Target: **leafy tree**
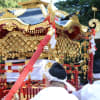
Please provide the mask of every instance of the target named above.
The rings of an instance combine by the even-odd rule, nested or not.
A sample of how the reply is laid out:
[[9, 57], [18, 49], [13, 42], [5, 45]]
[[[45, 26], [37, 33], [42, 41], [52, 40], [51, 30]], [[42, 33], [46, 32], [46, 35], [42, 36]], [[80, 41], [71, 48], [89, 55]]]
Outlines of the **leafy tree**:
[[30, 0], [0, 0], [0, 6], [1, 10], [3, 8], [17, 8], [22, 7], [18, 5], [18, 2], [28, 1]]
[[[93, 7], [91, 6], [94, 6], [98, 8], [99, 10], [100, 8], [100, 0], [68, 0], [64, 1], [61, 1], [55, 4], [58, 8], [67, 12], [71, 13], [79, 11], [80, 12], [79, 17], [80, 22], [85, 25], [87, 25], [89, 20], [92, 18], [93, 18], [93, 12], [91, 8]], [[96, 14], [96, 18], [100, 19], [100, 12], [97, 12]]]

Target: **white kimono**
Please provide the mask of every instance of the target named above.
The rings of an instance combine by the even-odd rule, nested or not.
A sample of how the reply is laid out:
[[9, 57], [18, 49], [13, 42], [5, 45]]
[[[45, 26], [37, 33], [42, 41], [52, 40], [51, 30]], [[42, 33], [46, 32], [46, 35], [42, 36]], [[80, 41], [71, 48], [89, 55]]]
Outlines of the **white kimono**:
[[44, 89], [39, 92], [36, 96], [31, 99], [32, 100], [78, 100], [77, 97], [72, 94], [69, 94], [66, 89], [65, 89], [61, 87], [48, 87]]
[[93, 84], [88, 84], [86, 85], [80, 90], [73, 93], [74, 94], [80, 99], [78, 100], [100, 100], [100, 80], [95, 81]]

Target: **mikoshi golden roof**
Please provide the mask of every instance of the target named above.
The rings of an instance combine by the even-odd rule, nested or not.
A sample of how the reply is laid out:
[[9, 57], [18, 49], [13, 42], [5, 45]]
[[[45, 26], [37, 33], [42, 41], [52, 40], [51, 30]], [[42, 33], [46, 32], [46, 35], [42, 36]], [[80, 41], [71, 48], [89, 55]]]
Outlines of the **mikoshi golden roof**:
[[[5, 58], [3, 59], [14, 58], [20, 58], [31, 57], [34, 52], [36, 51], [38, 43], [41, 41], [46, 34], [50, 26], [48, 22], [48, 21], [43, 22], [46, 17], [44, 13], [45, 12], [43, 6], [39, 5], [39, 7], [37, 8], [24, 9], [24, 13], [18, 15], [17, 16], [16, 11], [19, 11], [23, 9], [11, 9], [5, 10], [5, 11], [0, 17], [0, 25], [1, 29], [0, 36], [0, 54]], [[53, 10], [51, 4], [49, 4], [48, 9], [51, 19], [53, 19], [53, 17], [58, 16], [58, 21], [54, 22], [56, 23], [56, 32], [57, 36], [56, 40], [57, 40], [56, 46], [53, 50], [51, 49], [50, 48], [50, 44], [48, 44], [49, 51], [48, 52], [44, 51], [41, 55], [40, 58], [43, 58], [48, 57], [51, 59], [61, 58], [60, 56], [64, 55], [64, 54], [72, 56], [78, 56], [78, 52], [80, 52], [80, 50], [79, 48], [81, 47], [79, 42], [77, 42], [78, 39], [82, 39], [82, 35], [87, 35], [82, 31], [81, 26], [81, 24], [80, 24], [77, 16], [75, 15], [72, 16], [67, 20], [62, 21], [61, 19], [61, 15], [65, 16], [69, 16], [69, 14], [63, 11], [57, 10]], [[74, 48], [70, 46], [67, 46], [71, 44], [76, 45]], [[39, 0], [37, 1], [33, 1], [33, 3], [39, 2]], [[74, 49], [69, 49], [70, 47]], [[73, 53], [70, 52], [74, 51], [73, 52]], [[24, 2], [23, 4], [25, 4]]]

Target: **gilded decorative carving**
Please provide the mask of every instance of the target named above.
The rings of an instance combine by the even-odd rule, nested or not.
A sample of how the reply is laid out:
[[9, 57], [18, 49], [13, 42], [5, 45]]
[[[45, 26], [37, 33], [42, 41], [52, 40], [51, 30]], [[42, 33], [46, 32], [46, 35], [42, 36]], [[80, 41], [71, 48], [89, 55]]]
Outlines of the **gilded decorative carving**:
[[[89, 21], [89, 25], [90, 27], [95, 27], [96, 32], [100, 31], [100, 21], [97, 19], [94, 18], [94, 19], [92, 19]], [[96, 26], [96, 27], [95, 26]]]
[[32, 30], [32, 31], [39, 27], [46, 28], [50, 27], [49, 26], [49, 23], [47, 21], [39, 24], [33, 25], [29, 25], [22, 22], [16, 18], [17, 19], [11, 18], [13, 19], [7, 18], [9, 19], [0, 19], [0, 24], [5, 24], [4, 29], [6, 29], [10, 31], [12, 31], [15, 27], [19, 27], [17, 28], [22, 29], [27, 32]]
[[16, 18], [16, 16], [14, 14], [10, 13], [8, 9], [5, 9], [2, 11], [6, 12], [2, 15], [4, 16], [0, 16], [0, 19], [5, 18]]
[[[44, 37], [45, 36], [25, 36], [22, 32], [18, 31], [11, 31], [13, 32], [9, 32], [3, 39], [0, 39], [0, 53], [5, 59], [10, 58], [24, 58], [25, 60], [25, 57], [31, 57], [36, 50], [37, 48], [37, 46]], [[62, 57], [66, 56], [70, 56], [70, 58], [71, 58], [75, 57], [74, 58], [79, 56], [79, 54], [81, 54], [80, 44], [79, 42], [70, 40], [67, 36], [65, 37], [61, 36], [56, 38], [57, 40], [56, 46], [53, 50], [49, 48], [51, 47], [50, 46], [48, 43], [48, 50], [47, 52], [43, 51], [43, 52], [40, 56], [40, 58], [43, 58], [48, 57], [50, 59], [54, 59], [56, 60], [57, 58], [61, 59], [65, 59], [60, 57], [64, 56]]]
[[84, 33], [88, 31], [88, 26], [83, 25], [81, 24], [82, 31], [84, 32]]
[[[16, 58], [14, 57], [20, 58], [31, 57], [37, 48], [38, 43], [44, 38], [44, 35], [38, 35], [44, 32], [44, 29], [48, 29], [50, 26], [48, 22], [48, 21], [43, 22], [39, 24], [34, 25], [30, 25], [23, 22], [19, 19], [14, 17], [16, 17], [17, 16], [9, 15], [5, 14], [1, 20], [0, 18], [0, 24], [4, 24], [3, 29], [10, 31], [3, 39], [0, 39], [0, 55], [1, 53], [3, 57], [8, 58]], [[72, 27], [77, 26], [81, 30], [80, 35], [82, 31], [83, 32], [81, 29], [82, 29], [78, 19], [77, 16], [72, 16], [74, 17], [70, 18], [70, 22], [63, 26], [59, 26], [57, 23], [56, 26], [57, 30], [61, 29], [60, 30], [60, 36], [55, 39], [57, 40], [56, 47], [52, 50], [50, 47], [48, 43], [48, 52], [43, 51], [43, 52], [40, 56], [40, 58], [43, 58], [48, 57], [48, 59], [54, 59], [60, 61], [62, 60], [60, 59], [64, 59], [65, 56], [69, 57], [69, 60], [71, 57], [74, 62], [75, 60], [75, 58], [80, 56], [81, 52], [81, 47], [80, 43], [76, 41], [70, 40], [68, 36], [62, 36], [65, 34], [64, 31], [65, 30], [66, 30], [70, 33], [74, 32], [74, 28]], [[51, 22], [54, 21], [55, 16], [61, 17], [58, 13], [63, 14], [65, 16], [69, 15], [69, 14], [63, 11], [59, 10], [54, 11], [51, 4], [49, 4], [48, 7], [48, 14], [50, 14]], [[40, 7], [42, 11], [43, 10], [41, 5], [40, 0], [35, 0], [35, 1], [31, 1], [27, 3], [21, 3], [21, 5], [27, 8], [30, 7], [28, 8]], [[16, 28], [20, 29], [19, 31], [15, 31], [14, 29]], [[9, 13], [7, 10], [6, 13]], [[31, 35], [26, 35], [26, 34], [30, 34]], [[33, 2], [33, 4], [31, 3]]]
[[[56, 10], [56, 13], [60, 13], [64, 15], [65, 16], [66, 16], [70, 14], [66, 12], [61, 10]], [[60, 16], [56, 15], [59, 17], [62, 17]]]
[[33, 36], [35, 37], [30, 37], [32, 36], [28, 37], [24, 36], [21, 32], [17, 31], [14, 31], [10, 32], [6, 35], [7, 36], [2, 39], [0, 39], [0, 47], [1, 55], [5, 57], [6, 58], [12, 58], [19, 57], [17, 58], [23, 57], [27, 56], [25, 57], [31, 57], [33, 53], [36, 49], [35, 46], [36, 48], [39, 43], [42, 38], [43, 40], [43, 36], [38, 37], [40, 38]]
[[70, 40], [67, 36], [65, 37], [61, 37], [61, 35], [58, 39], [57, 37], [57, 45], [58, 51], [58, 55], [62, 54], [66, 54], [63, 56], [70, 56], [71, 58], [74, 57], [78, 57], [81, 52], [80, 45], [80, 43], [79, 42]]

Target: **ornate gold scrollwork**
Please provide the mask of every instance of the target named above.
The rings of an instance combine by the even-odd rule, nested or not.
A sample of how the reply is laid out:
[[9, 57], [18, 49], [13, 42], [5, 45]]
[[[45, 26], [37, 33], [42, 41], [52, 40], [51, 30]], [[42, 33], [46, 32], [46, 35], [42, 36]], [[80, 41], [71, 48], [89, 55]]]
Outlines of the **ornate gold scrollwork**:
[[94, 27], [96, 31], [96, 32], [100, 31], [100, 21], [99, 20], [94, 18], [95, 19], [91, 19], [89, 22], [89, 26], [92, 27]]
[[11, 30], [13, 30], [13, 28], [18, 27], [20, 29], [22, 29], [26, 32], [28, 32], [29, 29], [31, 31], [32, 29], [32, 31], [39, 27], [41, 27], [45, 29], [46, 28], [50, 27], [48, 22], [47, 21], [39, 24], [29, 26], [27, 23], [27, 25], [16, 19], [2, 19], [4, 20], [0, 20], [0, 24], [5, 24], [4, 29]]

